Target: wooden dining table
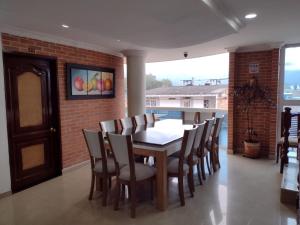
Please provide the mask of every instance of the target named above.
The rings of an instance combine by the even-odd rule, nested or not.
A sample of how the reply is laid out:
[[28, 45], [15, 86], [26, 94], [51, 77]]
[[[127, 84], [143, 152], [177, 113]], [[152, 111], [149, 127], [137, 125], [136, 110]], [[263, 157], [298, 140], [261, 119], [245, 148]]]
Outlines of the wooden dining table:
[[193, 125], [183, 125], [182, 120], [174, 119], [165, 119], [167, 120], [158, 121], [154, 124], [149, 126], [143, 127], [144, 126], [137, 127], [134, 131], [130, 130], [122, 130], [123, 134], [128, 134], [132, 131], [132, 135], [134, 152], [137, 155], [147, 156], [151, 156], [155, 157], [156, 175], [156, 189], [157, 197], [156, 195], [157, 208], [162, 211], [166, 210], [168, 205], [168, 189], [167, 162], [167, 157], [180, 150], [183, 136], [185, 129], [191, 129]]

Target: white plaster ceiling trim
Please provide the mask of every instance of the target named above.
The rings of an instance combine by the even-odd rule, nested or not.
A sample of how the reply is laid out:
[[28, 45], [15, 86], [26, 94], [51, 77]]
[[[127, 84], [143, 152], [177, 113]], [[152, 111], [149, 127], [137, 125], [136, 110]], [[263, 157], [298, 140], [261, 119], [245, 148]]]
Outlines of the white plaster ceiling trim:
[[123, 57], [123, 55], [119, 52], [113, 49], [111, 49], [97, 45], [84, 42], [77, 41], [70, 39], [64, 38], [57, 36], [45, 33], [27, 30], [27, 29], [20, 28], [7, 25], [1, 25], [0, 28], [0, 32], [2, 33], [6, 33], [18, 36], [35, 39], [48, 42], [60, 44], [84, 49], [88, 50], [97, 51], [103, 53], [109, 54], [121, 57]]
[[128, 49], [127, 50], [123, 50], [122, 52], [124, 56], [136, 56], [145, 57], [146, 55], [146, 51], [144, 50]]
[[225, 49], [229, 52], [248, 52], [265, 51], [270, 50], [278, 48], [280, 49], [284, 44], [284, 42], [274, 42], [270, 43], [264, 43], [252, 45], [243, 46], [235, 47], [229, 47]]
[[218, 16], [222, 19], [236, 32], [238, 32], [241, 28], [245, 26], [239, 19], [231, 9], [226, 5], [222, 2], [218, 0], [202, 0], [203, 3], [212, 11]]

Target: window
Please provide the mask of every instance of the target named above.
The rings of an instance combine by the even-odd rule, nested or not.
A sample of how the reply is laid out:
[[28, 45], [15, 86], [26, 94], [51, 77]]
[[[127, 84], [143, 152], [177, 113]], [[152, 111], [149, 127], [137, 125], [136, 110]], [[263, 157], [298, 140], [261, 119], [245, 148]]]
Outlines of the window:
[[183, 97], [181, 100], [181, 106], [187, 108], [191, 108], [192, 106], [192, 101], [190, 97]]
[[289, 47], [285, 48], [284, 77], [284, 91], [283, 96], [285, 100], [300, 100], [300, 59], [299, 61], [300, 53], [300, 46], [296, 47]]
[[159, 106], [159, 99], [157, 98], [146, 98], [146, 106], [148, 107], [155, 106], [153, 107], [158, 106]]
[[204, 102], [203, 107], [205, 108], [209, 108], [209, 100], [205, 99]]
[[[278, 106], [277, 113], [277, 141], [281, 136], [282, 132], [281, 127], [281, 112], [283, 112], [285, 107], [287, 106], [291, 108], [291, 112], [294, 113], [300, 112], [300, 62], [299, 58], [300, 54], [300, 44], [295, 45], [288, 45], [283, 48], [280, 53], [283, 58], [281, 62], [283, 70], [280, 74], [280, 92], [281, 100], [279, 101], [280, 105]], [[297, 126], [297, 122], [293, 121], [296, 119], [292, 119], [292, 122], [290, 132], [290, 136], [296, 136], [298, 128]]]

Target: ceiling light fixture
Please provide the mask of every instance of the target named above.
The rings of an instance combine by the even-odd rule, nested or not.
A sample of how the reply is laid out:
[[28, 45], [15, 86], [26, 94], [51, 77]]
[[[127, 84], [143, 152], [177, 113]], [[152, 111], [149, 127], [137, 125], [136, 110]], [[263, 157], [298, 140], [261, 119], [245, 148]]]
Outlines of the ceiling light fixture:
[[115, 41], [119, 42], [122, 41], [118, 39]]
[[69, 25], [64, 24], [60, 25], [64, 28], [69, 28]]
[[257, 14], [253, 13], [250, 13], [244, 16], [246, 17], [244, 18], [249, 19], [253, 19], [257, 17]]

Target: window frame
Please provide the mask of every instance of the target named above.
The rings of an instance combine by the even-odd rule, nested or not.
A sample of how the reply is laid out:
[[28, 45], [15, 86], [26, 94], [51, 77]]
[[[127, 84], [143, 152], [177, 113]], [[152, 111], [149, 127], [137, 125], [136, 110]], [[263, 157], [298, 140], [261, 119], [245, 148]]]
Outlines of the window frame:
[[281, 112], [283, 112], [283, 107], [286, 106], [300, 106], [300, 101], [298, 100], [285, 99], [284, 96], [284, 90], [285, 70], [285, 57], [286, 49], [290, 48], [299, 47], [300, 47], [300, 43], [295, 43], [297, 44], [287, 44], [281, 47], [280, 51], [279, 62], [279, 71], [278, 88], [277, 103], [278, 101], [277, 114], [277, 129], [276, 133], [277, 141], [277, 143], [280, 138], [281, 134]]

